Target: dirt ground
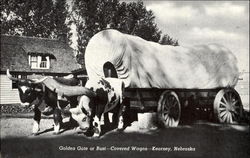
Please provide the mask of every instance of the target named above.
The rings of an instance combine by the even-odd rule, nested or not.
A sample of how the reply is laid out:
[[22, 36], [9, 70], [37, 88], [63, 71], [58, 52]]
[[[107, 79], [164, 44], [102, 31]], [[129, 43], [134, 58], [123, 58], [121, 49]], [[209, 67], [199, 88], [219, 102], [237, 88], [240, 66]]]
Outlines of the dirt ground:
[[39, 135], [35, 136], [31, 135], [32, 125], [33, 120], [30, 118], [5, 118], [1, 117], [1, 157], [8, 158], [18, 157], [23, 158], [38, 158], [55, 157], [53, 158], [70, 157], [74, 158], [77, 157], [100, 157], [104, 158], [117, 157], [152, 157], [156, 158], [161, 157], [210, 157], [231, 158], [238, 157], [242, 158], [249, 157], [250, 153], [250, 146], [249, 141], [250, 137], [248, 125], [227, 125], [217, 124], [206, 121], [196, 121], [191, 124], [182, 124], [175, 128], [159, 129], [154, 126], [145, 125], [142, 121], [135, 122], [123, 132], [111, 130], [99, 139], [92, 139], [88, 138], [82, 134], [77, 133], [75, 129], [66, 130], [62, 129], [60, 135], [53, 135], [53, 119], [42, 119], [40, 129]]

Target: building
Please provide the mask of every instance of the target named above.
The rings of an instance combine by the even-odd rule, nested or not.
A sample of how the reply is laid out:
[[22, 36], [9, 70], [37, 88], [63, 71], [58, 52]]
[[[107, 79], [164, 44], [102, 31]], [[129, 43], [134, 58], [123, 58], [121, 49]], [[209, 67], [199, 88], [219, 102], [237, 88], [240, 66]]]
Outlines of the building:
[[1, 35], [1, 51], [0, 49], [1, 57], [1, 61], [0, 84], [0, 104], [7, 104], [20, 103], [18, 91], [16, 82], [8, 79], [6, 75], [6, 70], [9, 69], [11, 74], [16, 77], [21, 78], [37, 78], [42, 75], [49, 76], [64, 76], [70, 74], [72, 71], [80, 68], [79, 63], [78, 65], [74, 56], [73, 49], [69, 47], [69, 46], [63, 38], [57, 40], [53, 39], [50, 39], [31, 37], [11, 36], [7, 35]]

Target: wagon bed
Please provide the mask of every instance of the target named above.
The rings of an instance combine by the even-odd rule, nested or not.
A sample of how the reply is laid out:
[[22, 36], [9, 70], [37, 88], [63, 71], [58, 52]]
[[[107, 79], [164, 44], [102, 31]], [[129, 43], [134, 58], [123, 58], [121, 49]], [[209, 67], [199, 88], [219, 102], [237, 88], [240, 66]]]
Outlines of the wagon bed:
[[221, 123], [237, 123], [241, 121], [243, 110], [242, 103], [239, 94], [232, 88], [227, 88], [219, 87], [221, 88], [205, 89], [170, 89], [148, 88], [126, 88], [123, 95], [126, 100], [128, 100], [127, 104], [129, 104], [130, 108], [138, 113], [151, 112], [157, 112], [158, 120], [161, 125], [166, 127], [177, 126], [180, 120], [183, 108], [190, 108], [194, 110], [204, 111], [213, 115], [213, 118], [217, 121]]

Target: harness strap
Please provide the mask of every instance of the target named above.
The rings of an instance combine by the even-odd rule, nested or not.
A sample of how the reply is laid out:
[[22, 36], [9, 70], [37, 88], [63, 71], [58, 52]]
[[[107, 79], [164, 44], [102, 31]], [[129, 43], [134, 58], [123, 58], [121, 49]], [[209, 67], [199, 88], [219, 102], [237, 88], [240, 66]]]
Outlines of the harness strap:
[[90, 118], [91, 116], [91, 115], [85, 108], [81, 108], [81, 110], [86, 116]]
[[42, 94], [43, 92], [42, 99], [46, 98], [45, 97], [45, 86], [46, 85], [42, 84]]

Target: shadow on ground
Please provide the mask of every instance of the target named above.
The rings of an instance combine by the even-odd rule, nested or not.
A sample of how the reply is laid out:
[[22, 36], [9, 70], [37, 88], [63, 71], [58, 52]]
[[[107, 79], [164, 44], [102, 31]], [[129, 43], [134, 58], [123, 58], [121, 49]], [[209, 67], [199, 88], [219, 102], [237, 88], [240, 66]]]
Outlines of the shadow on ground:
[[[244, 130], [240, 130], [236, 129], [231, 126], [222, 125], [207, 123], [198, 123], [191, 126], [181, 126], [176, 128], [160, 129], [145, 132], [141, 131], [135, 132], [136, 131], [128, 132], [109, 132], [100, 139], [90, 139], [78, 134], [64, 136], [48, 137], [41, 138], [33, 137], [23, 137], [19, 138], [15, 137], [9, 137], [1, 139], [1, 151], [2, 157], [38, 158], [55, 157], [53, 158], [70, 157], [74, 158], [77, 157], [81, 157], [85, 158], [90, 157], [100, 157], [104, 158], [115, 157], [152, 157], [156, 158], [161, 157], [218, 157], [222, 158], [239, 157], [244, 158], [250, 156], [249, 133], [249, 127], [246, 125]], [[171, 152], [163, 151], [153, 151], [152, 146], [161, 147], [167, 147], [171, 148]], [[188, 147], [195, 148], [195, 151], [174, 151], [175, 147], [190, 148]], [[123, 151], [112, 150], [113, 147], [129, 147], [129, 151]], [[133, 151], [132, 148], [133, 146], [137, 147], [143, 151], [137, 150]], [[81, 150], [85, 147], [89, 149], [85, 151]], [[90, 151], [90, 147], [94, 147], [94, 151]], [[98, 147], [103, 150], [97, 150]]]
[[[181, 157], [209, 157], [232, 158], [244, 158], [250, 156], [250, 146], [249, 141], [250, 137], [249, 130], [249, 124], [247, 123], [239, 125], [229, 125], [217, 124], [206, 120], [197, 121], [197, 116], [191, 117], [189, 114], [188, 118], [193, 118], [181, 122], [179, 126], [175, 128], [159, 129], [155, 128], [151, 129], [140, 128], [137, 124], [133, 128], [129, 127], [123, 132], [111, 131], [111, 129], [107, 129], [106, 134], [99, 139], [91, 139], [70, 129], [67, 123], [65, 123], [59, 135], [52, 135], [53, 128], [51, 125], [53, 119], [45, 119], [42, 123], [43, 129], [38, 136], [31, 136], [24, 132], [30, 132], [29, 126], [32, 127], [32, 118], [1, 118], [1, 157], [6, 158], [45, 158], [49, 157], [56, 158], [75, 158], [80, 157], [85, 158], [92, 157], [96, 158], [125, 157], [151, 157], [155, 158], [166, 157], [172, 157], [176, 158]], [[172, 148], [170, 152], [164, 151], [155, 151], [151, 149], [154, 147]], [[18, 132], [9, 131], [14, 130], [22, 126], [26, 127]], [[183, 151], [183, 148], [188, 148], [195, 149], [195, 151]], [[130, 150], [122, 150], [124, 146]], [[138, 150], [133, 150], [132, 147], [137, 147]], [[181, 149], [177, 152], [175, 148]], [[5, 136], [2, 135], [5, 129]], [[89, 150], [93, 147], [93, 151]], [[5, 123], [4, 128], [2, 125]], [[247, 116], [249, 117], [249, 112]], [[111, 149], [116, 148], [116, 150]]]

